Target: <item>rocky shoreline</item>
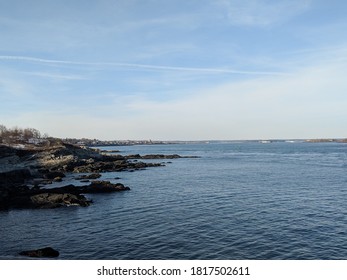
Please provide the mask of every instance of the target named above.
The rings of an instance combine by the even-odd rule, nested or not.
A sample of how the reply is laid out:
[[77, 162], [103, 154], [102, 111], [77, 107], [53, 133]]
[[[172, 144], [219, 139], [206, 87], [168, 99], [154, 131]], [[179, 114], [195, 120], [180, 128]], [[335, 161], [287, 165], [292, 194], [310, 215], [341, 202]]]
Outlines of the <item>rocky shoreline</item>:
[[[19, 146], [21, 147], [0, 145], [0, 210], [19, 209], [38, 209], [55, 208], [67, 206], [89, 206], [92, 202], [85, 197], [84, 194], [91, 193], [108, 193], [131, 190], [129, 188], [120, 183], [112, 183], [108, 181], [100, 181], [101, 173], [108, 172], [116, 172], [141, 170], [151, 167], [157, 167], [164, 166], [164, 163], [143, 162], [138, 160], [145, 159], [157, 159], [161, 160], [183, 158], [178, 155], [146, 155], [142, 156], [138, 154], [126, 156], [110, 153], [105, 153], [99, 150], [59, 142], [48, 146], [42, 147], [31, 145]], [[47, 184], [51, 184], [55, 182], [61, 182], [67, 174], [77, 174], [82, 172], [75, 179], [88, 184], [81, 186], [69, 185], [61, 187], [54, 187], [46, 188]]]

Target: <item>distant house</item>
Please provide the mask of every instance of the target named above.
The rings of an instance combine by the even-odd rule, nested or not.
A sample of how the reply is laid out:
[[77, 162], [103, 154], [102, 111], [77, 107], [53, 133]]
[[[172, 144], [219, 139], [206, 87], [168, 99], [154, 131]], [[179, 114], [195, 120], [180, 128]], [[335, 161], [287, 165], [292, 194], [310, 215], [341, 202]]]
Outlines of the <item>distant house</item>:
[[41, 144], [47, 141], [46, 139], [35, 138], [31, 138], [27, 140], [28, 145], [29, 144], [33, 144], [36, 145]]

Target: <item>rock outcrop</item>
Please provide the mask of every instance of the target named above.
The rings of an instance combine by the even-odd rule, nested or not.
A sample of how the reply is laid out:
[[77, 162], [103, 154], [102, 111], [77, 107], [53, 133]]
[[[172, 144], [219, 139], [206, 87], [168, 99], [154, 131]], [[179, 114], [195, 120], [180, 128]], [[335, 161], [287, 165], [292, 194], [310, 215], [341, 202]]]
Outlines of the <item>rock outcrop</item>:
[[70, 206], [80, 206], [84, 207], [89, 206], [92, 202], [86, 198], [83, 194], [92, 193], [92, 194], [99, 193], [110, 193], [130, 190], [130, 188], [123, 185], [124, 184], [118, 183], [114, 184], [109, 181], [92, 181], [89, 185], [81, 186], [68, 185], [66, 186], [46, 189], [36, 188], [30, 188], [26, 186], [9, 187], [0, 189], [0, 210], [13, 209], [29, 209], [27, 208], [36, 209], [42, 209], [63, 207]]
[[65, 173], [87, 173], [75, 179], [87, 181], [97, 179], [101, 177], [100, 173], [107, 172], [133, 171], [145, 169], [149, 167], [155, 167], [164, 166], [164, 163], [148, 162], [139, 161], [139, 159], [150, 160], [175, 159], [183, 157], [176, 154], [170, 155], [162, 155], [158, 154], [142, 156], [138, 154], [125, 156], [118, 154], [103, 153], [102, 151], [63, 143], [61, 140], [53, 144], [45, 147], [32, 145], [28, 146], [13, 147], [0, 145], [0, 210], [14, 208], [52, 208], [75, 205], [84, 206], [88, 206], [91, 202], [86, 199], [82, 194], [89, 193], [107, 193], [130, 190], [119, 182], [115, 184], [108, 181], [92, 181], [89, 185], [81, 186], [70, 185], [56, 188], [42, 188], [42, 184], [51, 184], [54, 182], [62, 182], [65, 177]]
[[69, 185], [61, 187], [50, 189], [45, 189], [46, 192], [59, 193], [85, 194], [90, 193], [106, 193], [124, 191], [130, 190], [130, 188], [123, 185], [124, 184], [118, 183], [112, 183], [109, 181], [92, 181], [89, 185], [81, 186]]
[[177, 154], [171, 154], [167, 155], [163, 154], [150, 154], [141, 156], [140, 154], [135, 154], [131, 155], [125, 156], [126, 159], [170, 159], [187, 158], [199, 158], [196, 156], [181, 156]]
[[56, 208], [66, 206], [81, 206], [85, 207], [90, 205], [90, 201], [89, 201], [84, 197], [85, 196], [68, 193], [39, 193], [41, 194], [34, 195], [30, 197], [30, 201], [31, 203], [33, 208], [42, 208], [40, 209], [49, 208]]
[[129, 187], [125, 187], [123, 184], [119, 183], [114, 184], [109, 181], [92, 181], [90, 185], [82, 187], [80, 188], [81, 193], [103, 193], [116, 192], [130, 190], [130, 188]]

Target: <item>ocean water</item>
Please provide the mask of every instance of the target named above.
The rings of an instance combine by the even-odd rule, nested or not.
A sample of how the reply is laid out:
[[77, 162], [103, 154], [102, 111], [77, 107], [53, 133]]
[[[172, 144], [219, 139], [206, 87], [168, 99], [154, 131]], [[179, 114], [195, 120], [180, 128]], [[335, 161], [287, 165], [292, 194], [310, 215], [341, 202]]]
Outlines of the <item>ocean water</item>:
[[[88, 195], [95, 202], [88, 208], [73, 207], [47, 210], [15, 210], [0, 212], [0, 259], [17, 259], [19, 251], [50, 246], [60, 251], [60, 259], [279, 259], [347, 259], [347, 144], [335, 143], [274, 143], [266, 144], [245, 142], [241, 143], [218, 143], [113, 147], [123, 154], [150, 154], [157, 153], [201, 156], [196, 158], [165, 160], [166, 167], [157, 167], [135, 172], [105, 173], [101, 179], [124, 183], [132, 189], [128, 192]], [[72, 183], [69, 176], [63, 184]]]

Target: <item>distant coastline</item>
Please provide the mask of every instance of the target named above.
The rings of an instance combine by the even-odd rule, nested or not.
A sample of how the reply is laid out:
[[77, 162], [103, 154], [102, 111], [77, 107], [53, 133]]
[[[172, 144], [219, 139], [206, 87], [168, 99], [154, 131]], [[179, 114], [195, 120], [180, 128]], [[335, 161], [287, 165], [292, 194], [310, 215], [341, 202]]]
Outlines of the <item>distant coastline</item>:
[[208, 139], [196, 140], [153, 140], [149, 139], [145, 140], [106, 140], [83, 138], [66, 138], [52, 137], [45, 133], [43, 134], [38, 130], [34, 128], [20, 128], [16, 126], [12, 128], [8, 128], [4, 125], [0, 124], [0, 144], [9, 145], [25, 145], [29, 144], [38, 145], [44, 145], [50, 142], [58, 142], [80, 146], [90, 147], [111, 146], [122, 146], [145, 145], [156, 145], [179, 144], [198, 144], [221, 143], [238, 143], [242, 142], [246, 143], [251, 142], [269, 143], [280, 142], [298, 142], [321, 143], [327, 143], [331, 142], [342, 143], [347, 143], [347, 138], [299, 138], [277, 139], [271, 138], [249, 139], [221, 140], [212, 140]]
[[182, 144], [200, 144], [223, 143], [241, 143], [239, 142], [248, 143], [256, 142], [265, 143], [288, 142], [296, 142], [319, 143], [347, 143], [347, 138], [334, 138], [300, 139], [268, 139], [246, 140], [190, 140], [192, 141], [187, 140], [163, 141], [141, 140], [106, 140], [88, 139], [84, 139], [67, 138], [61, 140], [65, 143], [76, 145], [91, 147], [108, 146], [121, 146], [144, 145], [159, 145]]

